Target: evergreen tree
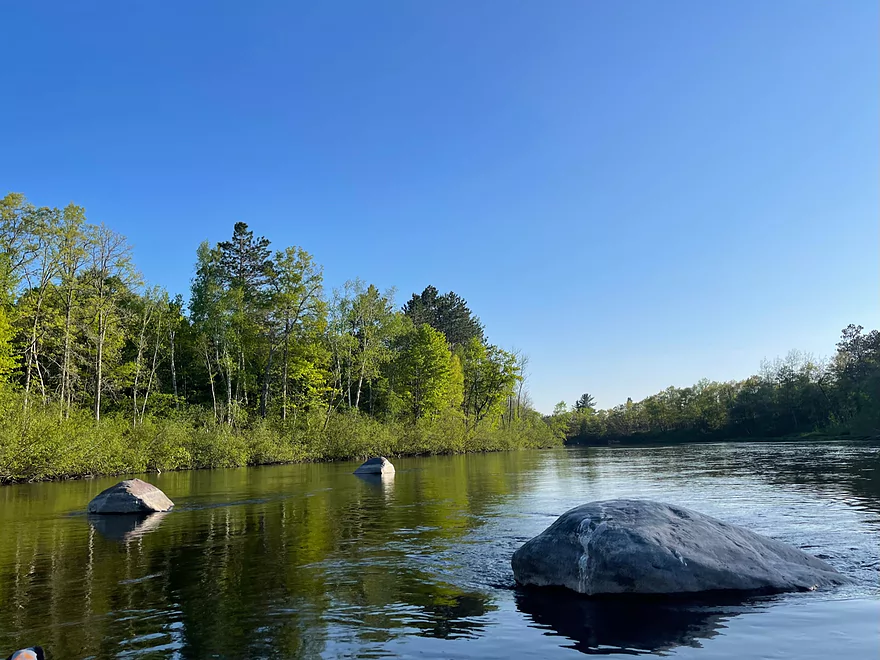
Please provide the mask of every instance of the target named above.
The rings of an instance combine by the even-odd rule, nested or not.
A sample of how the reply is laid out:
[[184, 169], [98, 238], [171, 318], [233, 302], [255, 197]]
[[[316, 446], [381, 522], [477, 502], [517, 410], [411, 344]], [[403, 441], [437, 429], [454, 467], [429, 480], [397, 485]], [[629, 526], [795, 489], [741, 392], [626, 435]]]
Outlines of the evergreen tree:
[[435, 287], [429, 286], [420, 294], [413, 294], [411, 299], [404, 305], [403, 311], [416, 326], [426, 323], [435, 329], [443, 333], [452, 348], [462, 345], [475, 338], [483, 342], [484, 331], [478, 317], [473, 315], [465, 300], [452, 291], [441, 295]]
[[237, 222], [234, 226], [233, 236], [230, 241], [223, 241], [218, 243], [220, 273], [229, 288], [242, 289], [245, 299], [249, 301], [257, 297], [260, 291], [269, 279], [272, 267], [270, 241], [264, 237], [255, 238], [253, 233], [245, 222]]
[[579, 398], [575, 404], [575, 409], [580, 412], [595, 408], [595, 400], [593, 396], [587, 393], [583, 393]]

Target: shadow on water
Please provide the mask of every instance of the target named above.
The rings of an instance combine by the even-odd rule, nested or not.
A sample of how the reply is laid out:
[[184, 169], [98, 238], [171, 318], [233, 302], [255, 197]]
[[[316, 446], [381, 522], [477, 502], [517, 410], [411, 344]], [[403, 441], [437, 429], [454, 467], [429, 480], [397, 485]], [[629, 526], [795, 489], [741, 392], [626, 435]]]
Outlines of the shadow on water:
[[167, 513], [163, 512], [148, 514], [87, 515], [88, 522], [100, 535], [109, 540], [123, 542], [137, 539], [154, 530], [161, 524]]
[[575, 642], [571, 647], [585, 654], [621, 654], [636, 655], [662, 652], [683, 646], [701, 648], [701, 641], [713, 638], [724, 628], [727, 621], [757, 604], [756, 599], [723, 594], [696, 599], [662, 598], [637, 599], [633, 597], [611, 598], [588, 598], [560, 589], [520, 589], [515, 592], [516, 607], [541, 628], [546, 628]]

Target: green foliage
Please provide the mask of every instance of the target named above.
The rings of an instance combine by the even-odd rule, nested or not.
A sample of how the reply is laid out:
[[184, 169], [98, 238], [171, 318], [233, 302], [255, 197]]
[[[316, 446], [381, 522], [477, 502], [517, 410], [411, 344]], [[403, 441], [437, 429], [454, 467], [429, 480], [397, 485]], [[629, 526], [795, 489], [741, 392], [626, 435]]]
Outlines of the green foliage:
[[17, 367], [17, 360], [12, 346], [13, 331], [5, 308], [0, 304], [0, 384], [7, 381], [11, 372]]
[[595, 409], [595, 400], [593, 396], [587, 393], [583, 393], [579, 398], [575, 404], [575, 410], [579, 412], [587, 411], [585, 410], [589, 409]]
[[464, 397], [463, 408], [468, 426], [474, 427], [486, 420], [493, 421], [501, 418], [506, 402], [514, 396], [514, 389], [517, 383], [522, 377], [515, 355], [492, 345], [486, 345], [476, 338], [472, 338], [458, 350], [458, 354], [462, 364], [464, 387]]
[[389, 363], [393, 356], [392, 344], [399, 335], [406, 331], [407, 325], [403, 315], [393, 310], [393, 290], [382, 293], [373, 285], [366, 286], [359, 280], [347, 281], [343, 291], [335, 291], [330, 311], [330, 324], [328, 336], [332, 354], [334, 389], [339, 395], [333, 403], [360, 410], [362, 397], [367, 386], [381, 377], [383, 367]]
[[484, 341], [484, 331], [478, 317], [474, 316], [463, 298], [451, 291], [441, 295], [435, 287], [429, 285], [420, 295], [413, 294], [411, 299], [404, 305], [403, 311], [416, 327], [426, 323], [443, 334], [453, 348], [464, 344], [473, 339]]
[[398, 338], [394, 358], [390, 370], [393, 391], [411, 420], [418, 420], [425, 416], [433, 417], [446, 408], [461, 402], [463, 384], [459, 378], [444, 335], [427, 324], [412, 328]]
[[278, 406], [282, 420], [319, 406], [329, 390], [329, 353], [323, 340], [327, 325], [326, 318], [327, 306], [323, 298], [323, 277], [321, 269], [307, 252], [295, 246], [276, 253], [270, 277], [271, 293], [270, 335], [271, 343], [264, 378], [261, 402], [261, 413], [264, 418], [268, 410], [271, 380], [274, 375], [280, 382], [280, 401]]
[[[860, 326], [851, 325], [844, 329], [834, 357], [827, 365], [793, 350], [784, 358], [762, 365], [760, 373], [739, 382], [720, 383], [703, 380], [688, 388], [670, 388], [639, 401], [596, 412], [589, 408], [578, 410], [566, 421], [566, 434], [572, 443], [694, 441], [745, 438], [768, 438], [822, 431], [851, 432], [874, 436], [880, 434], [880, 331], [867, 332]], [[546, 420], [555, 428], [561, 421], [558, 412]]]
[[142, 285], [125, 238], [103, 225], [89, 224], [83, 207], [35, 207], [21, 194], [9, 193], [0, 200], [0, 481], [151, 470], [170, 470], [390, 455], [494, 450], [552, 445], [564, 437], [574, 442], [657, 441], [774, 437], [823, 429], [880, 434], [880, 333], [851, 325], [844, 330], [835, 357], [826, 365], [795, 352], [742, 382], [720, 383], [704, 380], [689, 388], [674, 388], [606, 410], [596, 410], [593, 396], [582, 394], [572, 409], [563, 403], [544, 419], [532, 410], [523, 380], [528, 358], [487, 343], [482, 326], [461, 296], [429, 286], [396, 312], [392, 292], [352, 279], [328, 301], [324, 298], [322, 270], [309, 253], [297, 246], [277, 250], [242, 223], [236, 223], [230, 240], [198, 247], [187, 315], [181, 297]]
[[538, 445], [554, 442], [550, 430], [525, 424], [534, 417], [522, 384], [520, 357], [483, 343], [483, 328], [461, 297], [428, 287], [407, 312], [426, 320], [415, 324], [394, 307], [394, 294], [358, 280], [349, 281], [330, 303], [324, 298], [322, 269], [308, 252], [295, 246], [273, 251], [269, 239], [255, 236], [244, 222], [235, 223], [230, 240], [198, 246], [187, 315], [182, 298], [144, 285], [135, 269], [127, 240], [107, 227], [88, 223], [82, 206], [36, 207], [14, 192], [0, 199], [0, 378], [5, 416], [0, 422], [0, 481], [54, 478], [95, 473], [199, 468], [357, 457], [374, 453], [436, 453]]
[[554, 407], [553, 413], [544, 419], [555, 437], [564, 438], [569, 430], [572, 420], [572, 413], [569, 409], [565, 401], [560, 401]]
[[245, 299], [249, 302], [258, 297], [262, 288], [266, 283], [273, 266], [270, 257], [269, 240], [264, 237], [256, 238], [246, 223], [238, 222], [234, 225], [232, 240], [218, 243], [217, 248], [219, 259], [219, 274], [230, 288], [243, 290]]
[[69, 417], [63, 417], [60, 404], [30, 408], [26, 413], [22, 405], [22, 393], [0, 387], [0, 483], [64, 478], [89, 475], [234, 467], [303, 461], [362, 459], [379, 454], [390, 456], [491, 451], [557, 446], [560, 442], [534, 412], [504, 429], [485, 425], [466, 432], [459, 412], [448, 408], [432, 420], [422, 419], [416, 423], [384, 422], [353, 411], [332, 414], [324, 428], [317, 417], [302, 416], [298, 425], [260, 420], [243, 430], [218, 422], [194, 409], [191, 414], [165, 418], [148, 416], [136, 424], [125, 414], [106, 414], [98, 424], [87, 410], [75, 408]]

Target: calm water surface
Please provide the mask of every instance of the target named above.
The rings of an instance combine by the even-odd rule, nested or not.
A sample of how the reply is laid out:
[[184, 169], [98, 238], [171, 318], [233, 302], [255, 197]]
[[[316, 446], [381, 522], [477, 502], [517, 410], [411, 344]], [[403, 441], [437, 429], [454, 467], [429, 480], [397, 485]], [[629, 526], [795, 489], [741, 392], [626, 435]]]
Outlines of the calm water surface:
[[[41, 643], [54, 659], [105, 658], [514, 658], [575, 658], [580, 654], [658, 654], [684, 658], [879, 658], [880, 649], [880, 445], [839, 443], [811, 444], [724, 444], [662, 448], [604, 448], [397, 460], [394, 480], [368, 480], [351, 475], [354, 464], [306, 465], [151, 475], [151, 479], [177, 503], [175, 510], [134, 527], [109, 519], [90, 520], [83, 512], [89, 499], [117, 479], [13, 486], [0, 489], [0, 658], [19, 646]], [[588, 501], [624, 496], [650, 498], [687, 506], [805, 548], [854, 578], [854, 585], [834, 591], [721, 602], [609, 602], [515, 589], [509, 563], [511, 552], [569, 508]]]

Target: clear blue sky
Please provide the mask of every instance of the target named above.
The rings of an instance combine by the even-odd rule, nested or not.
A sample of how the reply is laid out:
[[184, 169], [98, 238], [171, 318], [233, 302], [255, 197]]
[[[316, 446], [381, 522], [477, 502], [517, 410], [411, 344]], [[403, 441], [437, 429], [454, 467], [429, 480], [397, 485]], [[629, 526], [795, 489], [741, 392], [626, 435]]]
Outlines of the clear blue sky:
[[589, 390], [603, 407], [642, 397], [669, 385], [687, 386], [703, 376], [723, 380], [753, 374], [761, 360], [797, 348], [827, 356], [846, 323], [880, 326], [878, 168], [878, 6], [876, 0], [645, 0], [365, 2], [67, 1], [7, 3], [0, 43], [0, 187], [21, 192], [38, 205], [82, 204], [92, 222], [104, 222], [129, 237], [144, 277], [175, 292], [187, 292], [197, 243], [225, 239], [239, 219], [280, 246], [300, 244], [324, 265], [328, 289], [354, 277], [397, 290], [400, 302], [428, 284], [463, 295], [485, 323], [492, 342], [531, 354], [530, 390], [540, 410]]

